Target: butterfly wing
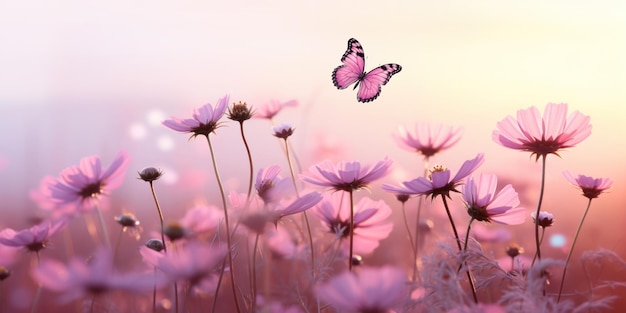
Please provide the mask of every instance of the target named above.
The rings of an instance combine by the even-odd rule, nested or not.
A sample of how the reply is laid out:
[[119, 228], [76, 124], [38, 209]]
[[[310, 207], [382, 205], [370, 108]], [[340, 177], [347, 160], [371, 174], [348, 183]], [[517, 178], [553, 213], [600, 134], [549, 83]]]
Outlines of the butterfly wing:
[[339, 89], [344, 89], [356, 82], [358, 83], [364, 75], [364, 52], [360, 43], [356, 39], [352, 38], [348, 42], [348, 46], [346, 52], [342, 55], [341, 61], [343, 64], [334, 69], [332, 76], [333, 84]]
[[381, 91], [381, 86], [386, 84], [394, 74], [400, 72], [402, 68], [399, 64], [389, 63], [380, 66], [370, 71], [360, 80], [359, 90], [357, 94], [357, 98], [359, 102], [369, 102], [377, 98]]

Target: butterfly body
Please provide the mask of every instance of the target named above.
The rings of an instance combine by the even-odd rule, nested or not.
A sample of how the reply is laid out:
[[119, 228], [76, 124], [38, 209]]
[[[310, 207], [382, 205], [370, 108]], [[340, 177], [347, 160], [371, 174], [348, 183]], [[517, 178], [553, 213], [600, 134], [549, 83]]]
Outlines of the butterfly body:
[[386, 84], [393, 75], [401, 71], [402, 67], [398, 64], [390, 63], [382, 65], [368, 72], [365, 72], [364, 63], [364, 52], [360, 43], [356, 39], [352, 38], [348, 41], [348, 47], [341, 59], [342, 65], [335, 68], [332, 74], [333, 84], [339, 89], [344, 89], [355, 83], [353, 89], [359, 88], [356, 99], [360, 102], [368, 102], [372, 101], [378, 97], [381, 91], [381, 86]]

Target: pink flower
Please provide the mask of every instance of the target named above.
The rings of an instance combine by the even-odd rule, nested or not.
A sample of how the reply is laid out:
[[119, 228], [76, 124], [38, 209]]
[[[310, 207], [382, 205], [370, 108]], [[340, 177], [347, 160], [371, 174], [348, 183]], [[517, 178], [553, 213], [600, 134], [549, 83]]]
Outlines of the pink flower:
[[461, 129], [448, 126], [438, 125], [433, 127], [429, 124], [421, 123], [423, 124], [415, 124], [414, 133], [409, 132], [405, 126], [398, 126], [398, 134], [395, 133], [393, 137], [400, 146], [407, 150], [421, 154], [428, 160], [429, 158], [442, 151], [449, 148], [458, 142], [461, 138]]
[[471, 307], [463, 306], [465, 307], [460, 307], [447, 311], [447, 313], [506, 313], [506, 309], [500, 305], [494, 304], [484, 304], [480, 303], [475, 306]]
[[179, 221], [180, 225], [185, 229], [189, 231], [191, 236], [204, 234], [216, 230], [223, 219], [223, 212], [219, 209], [213, 206], [197, 206], [188, 210], [185, 214]]
[[254, 117], [259, 118], [271, 119], [283, 109], [289, 107], [294, 107], [298, 105], [298, 103], [296, 100], [292, 100], [285, 102], [280, 102], [276, 100], [272, 100], [266, 104], [255, 110]]
[[611, 179], [607, 178], [597, 178], [595, 179], [591, 177], [583, 175], [579, 175], [575, 178], [568, 170], [563, 173], [568, 182], [582, 190], [584, 196], [590, 199], [596, 198], [606, 190], [610, 188], [612, 184]]
[[113, 256], [111, 251], [107, 249], [100, 249], [96, 254], [88, 263], [81, 259], [72, 259], [67, 266], [55, 260], [43, 260], [38, 267], [35, 268], [32, 273], [35, 280], [45, 288], [62, 293], [59, 301], [66, 302], [80, 298], [86, 295], [99, 295], [111, 291], [118, 290], [128, 292], [142, 292], [152, 290], [155, 284], [155, 279], [153, 273], [139, 274], [121, 274], [113, 270]]
[[301, 175], [302, 179], [309, 183], [338, 190], [349, 192], [363, 188], [367, 188], [370, 183], [388, 174], [392, 163], [391, 159], [385, 157], [383, 160], [379, 161], [372, 166], [368, 166], [362, 167], [361, 163], [357, 162], [341, 162], [335, 165], [329, 161], [325, 161], [309, 168], [309, 172]]
[[209, 278], [216, 273], [217, 265], [221, 265], [227, 252], [226, 246], [212, 246], [195, 242], [190, 242], [174, 253], [168, 254], [161, 253], [144, 246], [140, 247], [140, 252], [146, 262], [154, 266], [165, 274], [171, 281], [188, 281], [192, 286], [198, 284], [205, 279]]
[[[543, 228], [547, 227], [552, 226], [554, 221], [553, 218], [553, 214], [550, 213], [546, 211], [540, 211], [539, 214], [539, 223], [538, 221], [539, 226], [543, 227]], [[532, 212], [531, 214], [532, 220], [533, 218], [533, 223], [537, 223], [536, 212]]]
[[394, 267], [389, 267], [373, 268], [363, 267], [357, 272], [346, 271], [332, 278], [325, 283], [316, 286], [315, 291], [319, 298], [333, 307], [337, 312], [350, 313], [379, 312], [392, 312], [392, 309], [400, 304], [406, 292], [405, 284], [407, 283], [406, 273]]
[[122, 184], [124, 177], [126, 168], [129, 162], [129, 156], [124, 152], [120, 152], [113, 162], [105, 171], [98, 156], [92, 156], [81, 159], [79, 166], [72, 166], [65, 169], [59, 174], [59, 178], [55, 179], [48, 177], [44, 178], [39, 190], [39, 194], [34, 196], [39, 202], [46, 201], [52, 205], [43, 208], [58, 208], [64, 212], [69, 213], [73, 213], [77, 210], [90, 210], [94, 208], [97, 202], [103, 195], [107, 195], [114, 189], [118, 187]]
[[520, 202], [517, 193], [510, 184], [504, 186], [496, 195], [497, 180], [497, 176], [492, 174], [481, 174], [475, 179], [470, 176], [463, 189], [463, 198], [466, 204], [468, 214], [474, 219], [479, 221], [494, 222], [511, 225], [515, 225], [523, 223], [526, 218], [526, 210], [519, 206]]
[[290, 123], [282, 123], [280, 124], [272, 127], [273, 135], [278, 138], [285, 139], [285, 140], [293, 134], [295, 130]]
[[183, 119], [172, 117], [168, 120], [162, 122], [163, 125], [173, 130], [180, 132], [193, 133], [192, 137], [200, 135], [207, 136], [215, 131], [220, 126], [219, 120], [225, 113], [228, 107], [229, 95], [227, 95], [218, 100], [217, 106], [214, 109], [211, 104], [207, 104], [197, 109], [194, 109], [193, 118], [189, 119]]
[[566, 148], [573, 147], [588, 137], [591, 132], [590, 118], [575, 110], [571, 115], [567, 116], [567, 104], [563, 103], [559, 104], [549, 103], [545, 109], [543, 117], [541, 117], [538, 109], [535, 107], [517, 111], [517, 119], [509, 116], [497, 124], [497, 129], [493, 131], [492, 137], [495, 142], [505, 147], [513, 149], [531, 152], [537, 159], [541, 156], [552, 154], [558, 155], [558, 151]]
[[[374, 201], [364, 196], [355, 206], [354, 211], [354, 253], [369, 254], [379, 245], [379, 241], [388, 237], [392, 230], [393, 224], [388, 219], [392, 212], [389, 206], [383, 201]], [[319, 216], [325, 227], [341, 239], [348, 239], [350, 234], [350, 213], [349, 200], [344, 193], [334, 193], [317, 205], [314, 210], [315, 214]], [[348, 248], [349, 240], [343, 240], [342, 245], [346, 251]]]
[[403, 182], [401, 187], [383, 184], [382, 188], [387, 191], [395, 193], [410, 195], [430, 195], [433, 199], [438, 195], [450, 197], [449, 192], [457, 192], [456, 187], [462, 184], [462, 180], [474, 172], [484, 161], [484, 155], [481, 153], [471, 160], [465, 161], [455, 176], [450, 180], [450, 170], [440, 166], [436, 166], [431, 172], [429, 179], [423, 177], [419, 177], [411, 181]]
[[[304, 195], [291, 202], [285, 201], [268, 205], [262, 206], [258, 200], [258, 196], [254, 196], [250, 202], [247, 213], [246, 211], [240, 220], [243, 225], [257, 233], [262, 233], [266, 231], [266, 227], [268, 223], [272, 223], [275, 225], [284, 217], [302, 212], [312, 207], [322, 200], [321, 194], [317, 192], [311, 192]], [[231, 193], [231, 203], [241, 202], [242, 197]], [[234, 207], [241, 208], [236, 203]]]
[[68, 220], [67, 218], [61, 218], [53, 221], [48, 220], [24, 230], [17, 232], [11, 228], [7, 228], [1, 231], [0, 232], [0, 244], [12, 247], [23, 247], [31, 251], [36, 252], [46, 247], [48, 240], [55, 234], [65, 226]]
[[286, 178], [279, 178], [280, 167], [276, 165], [273, 165], [259, 170], [256, 179], [255, 186], [258, 196], [262, 199], [265, 204], [273, 203], [279, 200], [285, 193], [287, 188], [290, 187], [290, 181]]

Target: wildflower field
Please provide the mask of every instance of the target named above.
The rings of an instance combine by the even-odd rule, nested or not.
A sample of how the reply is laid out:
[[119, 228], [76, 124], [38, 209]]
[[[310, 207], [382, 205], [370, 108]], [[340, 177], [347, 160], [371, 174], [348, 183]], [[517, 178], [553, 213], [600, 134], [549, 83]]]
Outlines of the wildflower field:
[[326, 312], [382, 313], [387, 312], [497, 313], [502, 312], [623, 312], [626, 308], [626, 250], [622, 242], [626, 220], [624, 178], [626, 150], [621, 128], [626, 121], [624, 45], [626, 6], [615, 0], [592, 4], [581, 1], [506, 3], [494, 0], [479, 4], [400, 1], [386, 5], [369, 2], [183, 2], [0, 3], [0, 37], [6, 49], [0, 56], [0, 131], [0, 312]]

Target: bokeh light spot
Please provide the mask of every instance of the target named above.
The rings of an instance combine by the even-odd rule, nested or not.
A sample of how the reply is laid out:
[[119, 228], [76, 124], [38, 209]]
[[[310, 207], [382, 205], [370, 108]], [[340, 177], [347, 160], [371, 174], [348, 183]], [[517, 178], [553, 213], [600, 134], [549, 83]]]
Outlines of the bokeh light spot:
[[150, 126], [159, 126], [166, 118], [165, 114], [161, 110], [157, 109], [153, 109], [147, 112], [146, 118]]
[[167, 135], [162, 135], [164, 136], [160, 136], [157, 140], [157, 146], [159, 150], [166, 151], [172, 150], [174, 146], [174, 142], [171, 137]]
[[564, 235], [560, 234], [553, 234], [550, 238], [549, 242], [550, 246], [554, 247], [555, 248], [560, 248], [564, 247], [567, 241], [566, 237]]
[[129, 134], [132, 139], [139, 140], [144, 139], [147, 133], [146, 127], [143, 124], [139, 123], [135, 123], [131, 125], [129, 130]]

